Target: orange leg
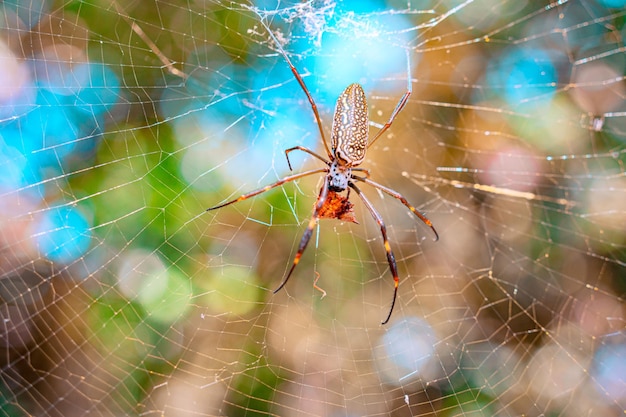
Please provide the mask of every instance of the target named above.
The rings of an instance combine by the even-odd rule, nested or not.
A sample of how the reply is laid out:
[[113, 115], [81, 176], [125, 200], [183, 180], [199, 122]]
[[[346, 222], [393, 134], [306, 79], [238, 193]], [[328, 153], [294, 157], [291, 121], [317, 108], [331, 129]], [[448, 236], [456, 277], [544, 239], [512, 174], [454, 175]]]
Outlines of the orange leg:
[[374, 219], [380, 227], [388, 262], [394, 281], [394, 291], [391, 306], [388, 314], [385, 320], [381, 324], [386, 324], [390, 318], [394, 308], [397, 296], [399, 281], [397, 266], [393, 252], [389, 243], [385, 225], [381, 215], [377, 211], [371, 203], [361, 191], [354, 183], [350, 182], [349, 185], [359, 196], [367, 208]]
[[292, 265], [288, 273], [280, 285], [273, 291], [276, 293], [283, 288], [289, 279], [299, 262], [301, 257], [309, 242], [313, 232], [313, 230], [319, 218], [319, 213], [327, 198], [329, 189], [329, 183], [327, 178], [324, 179], [324, 184], [321, 189], [313, 214], [301, 239], [298, 250], [296, 254]]
[[372, 186], [397, 199], [419, 218], [423, 223], [430, 227], [433, 232], [435, 236], [435, 241], [439, 240], [439, 236], [431, 221], [427, 217], [422, 214], [405, 199], [401, 194], [394, 190], [390, 188], [384, 186], [378, 183], [367, 178], [363, 178], [355, 176], [352, 176], [352, 180], [353, 179], [363, 182]]
[[235, 199], [225, 203], [205, 209], [209, 211], [221, 208], [237, 202], [243, 201], [254, 196], [258, 195], [271, 189], [279, 186], [286, 183], [300, 178], [318, 173], [324, 172], [328, 172], [328, 168], [321, 168], [317, 169], [311, 170], [297, 174], [285, 177], [282, 179], [272, 184], [251, 192], [243, 195]]

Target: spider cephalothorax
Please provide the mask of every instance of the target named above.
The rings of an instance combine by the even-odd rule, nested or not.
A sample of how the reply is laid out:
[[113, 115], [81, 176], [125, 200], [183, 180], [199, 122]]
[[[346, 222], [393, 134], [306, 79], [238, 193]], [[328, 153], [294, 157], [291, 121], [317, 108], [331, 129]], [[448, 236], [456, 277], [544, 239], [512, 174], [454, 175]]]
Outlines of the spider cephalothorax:
[[345, 166], [339, 163], [339, 162], [336, 158], [330, 165], [329, 173], [328, 173], [327, 177], [329, 185], [329, 189], [332, 191], [339, 192], [345, 191], [349, 185], [349, 180], [352, 174], [351, 168]]
[[[332, 218], [356, 222], [349, 197], [349, 191], [354, 189], [380, 228], [389, 265], [394, 281], [394, 294], [389, 312], [382, 324], [389, 322], [396, 300], [399, 280], [395, 258], [388, 240], [385, 224], [381, 216], [355, 183], [360, 182], [368, 184], [397, 199], [422, 221], [431, 228], [438, 240], [438, 235], [432, 223], [406, 200], [401, 194], [391, 189], [369, 179], [369, 170], [356, 167], [363, 162], [367, 150], [391, 125], [397, 115], [405, 105], [411, 93], [411, 84], [396, 106], [388, 121], [369, 142], [368, 138], [368, 113], [366, 97], [362, 87], [355, 83], [348, 86], [338, 98], [334, 114], [331, 135], [331, 149], [327, 144], [317, 107], [304, 82], [273, 34], [266, 26], [269, 33], [310, 102], [327, 156], [326, 158], [307, 148], [298, 146], [285, 150], [288, 166], [292, 169], [288, 154], [295, 150], [303, 151], [325, 163], [325, 167], [311, 170], [285, 177], [275, 183], [241, 196], [234, 200], [207, 209], [207, 211], [217, 209], [252, 197], [288, 182], [317, 173], [327, 173], [314, 207], [313, 214], [302, 237], [290, 270], [274, 293], [278, 292], [287, 282], [295, 269], [312, 235], [313, 230], [319, 218]], [[338, 194], [348, 189], [348, 195], [344, 197]], [[363, 176], [355, 175], [354, 172], [362, 172]]]

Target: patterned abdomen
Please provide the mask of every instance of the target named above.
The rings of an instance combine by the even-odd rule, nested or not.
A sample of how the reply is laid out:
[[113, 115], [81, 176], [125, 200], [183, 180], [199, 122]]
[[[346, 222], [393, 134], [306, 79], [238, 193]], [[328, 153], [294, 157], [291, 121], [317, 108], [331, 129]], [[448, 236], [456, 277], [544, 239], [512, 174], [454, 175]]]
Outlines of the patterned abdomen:
[[349, 167], [356, 166], [362, 163], [366, 153], [368, 142], [368, 112], [365, 94], [361, 86], [357, 83], [353, 83], [346, 88], [338, 98], [334, 114], [331, 136], [331, 141], [332, 151], [335, 157]]

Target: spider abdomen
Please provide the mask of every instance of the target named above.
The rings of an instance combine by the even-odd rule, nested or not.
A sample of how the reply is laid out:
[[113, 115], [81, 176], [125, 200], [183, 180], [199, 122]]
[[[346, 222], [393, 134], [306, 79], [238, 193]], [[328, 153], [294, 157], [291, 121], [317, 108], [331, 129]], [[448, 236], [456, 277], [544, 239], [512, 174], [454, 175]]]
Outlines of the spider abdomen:
[[351, 166], [356, 166], [362, 163], [364, 159], [368, 143], [368, 112], [366, 98], [363, 88], [358, 83], [353, 83], [348, 86], [338, 98], [334, 114], [331, 136], [332, 153], [335, 158], [341, 160], [344, 165]]

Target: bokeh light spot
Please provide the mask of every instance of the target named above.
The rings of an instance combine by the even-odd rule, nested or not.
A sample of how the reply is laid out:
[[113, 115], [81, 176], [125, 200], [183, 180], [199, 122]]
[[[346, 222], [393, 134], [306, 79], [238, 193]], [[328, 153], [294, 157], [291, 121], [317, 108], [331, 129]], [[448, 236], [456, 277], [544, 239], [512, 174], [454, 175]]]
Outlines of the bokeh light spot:
[[420, 318], [414, 317], [409, 317], [392, 325], [382, 338], [381, 364], [379, 362], [379, 369], [390, 383], [400, 384], [415, 380], [428, 380], [433, 377], [433, 366], [436, 360], [435, 347], [438, 341], [433, 329], [428, 322]]
[[153, 319], [163, 322], [170, 322], [180, 317], [187, 309], [191, 298], [192, 290], [189, 280], [178, 273], [167, 268], [165, 264], [157, 254], [145, 250], [140, 249], [129, 252], [123, 259], [119, 271], [118, 280], [119, 288], [126, 297], [139, 303]]
[[88, 73], [86, 83], [81, 85], [77, 98], [77, 109], [96, 115], [103, 113], [111, 109], [117, 103], [120, 98], [120, 81], [116, 74], [106, 65], [99, 63], [90, 63], [78, 65], [75, 71], [78, 72], [84, 71]]
[[595, 359], [596, 365], [593, 374], [596, 388], [601, 394], [610, 396], [613, 399], [622, 402], [626, 401], [626, 344], [623, 337], [621, 343], [611, 343], [600, 347], [595, 354]]
[[245, 314], [251, 311], [259, 305], [259, 301], [263, 290], [259, 285], [259, 279], [255, 274], [251, 273], [249, 268], [242, 268], [234, 266], [229, 266], [223, 268], [219, 274], [215, 274], [203, 285], [208, 291], [204, 297], [204, 303], [215, 313], [225, 313], [237, 316]]
[[56, 262], [65, 263], [70, 263], [84, 255], [90, 245], [91, 239], [91, 234], [89, 225], [85, 217], [78, 209], [71, 207], [57, 207], [44, 212], [35, 227], [36, 239], [41, 253], [49, 259]]

